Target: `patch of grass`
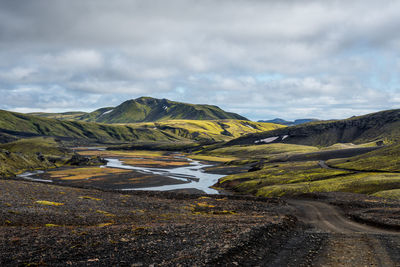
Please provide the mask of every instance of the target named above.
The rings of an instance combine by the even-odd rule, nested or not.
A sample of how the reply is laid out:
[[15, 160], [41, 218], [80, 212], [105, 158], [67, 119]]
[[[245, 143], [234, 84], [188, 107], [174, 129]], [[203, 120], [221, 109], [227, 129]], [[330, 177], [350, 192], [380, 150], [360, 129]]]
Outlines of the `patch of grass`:
[[394, 199], [400, 200], [400, 187], [399, 189], [395, 189], [382, 191], [377, 192], [372, 195], [374, 196], [381, 197], [385, 198]]
[[115, 215], [106, 211], [100, 210], [96, 210], [96, 213], [98, 213], [102, 214], [107, 217], [114, 217]]
[[101, 199], [99, 198], [97, 198], [89, 196], [81, 196], [77, 198], [82, 199], [88, 199], [97, 201], [101, 201]]
[[37, 200], [39, 201], [35, 201], [35, 203], [43, 205], [56, 206], [61, 206], [65, 204], [63, 203], [56, 202], [41, 200]]
[[339, 159], [329, 160], [327, 163], [332, 166], [340, 168], [357, 170], [368, 171], [377, 171], [400, 172], [400, 144], [395, 144], [390, 146], [386, 147], [358, 156], [350, 158], [344, 159]]
[[237, 159], [236, 157], [220, 156], [213, 156], [205, 155], [191, 154], [193, 155], [188, 155], [188, 159], [189, 158], [196, 160], [204, 161], [221, 162], [227, 162], [232, 161]]
[[59, 227], [61, 226], [56, 224], [52, 224], [48, 223], [50, 224], [45, 224], [45, 227]]
[[71, 180], [81, 180], [86, 179], [103, 176], [113, 174], [127, 173], [132, 171], [128, 170], [112, 168], [86, 167], [82, 167], [84, 168], [74, 168], [62, 170], [53, 170], [48, 172], [47, 174], [50, 175], [49, 179]]

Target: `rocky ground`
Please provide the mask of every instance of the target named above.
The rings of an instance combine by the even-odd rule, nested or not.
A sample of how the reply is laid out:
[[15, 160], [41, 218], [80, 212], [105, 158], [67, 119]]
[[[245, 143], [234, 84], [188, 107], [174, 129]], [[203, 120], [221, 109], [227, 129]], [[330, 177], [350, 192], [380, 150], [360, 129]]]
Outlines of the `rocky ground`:
[[[377, 266], [396, 266], [400, 261], [399, 256], [400, 242], [398, 232], [373, 228], [372, 232], [356, 223], [356, 229], [345, 215], [364, 211], [369, 208], [379, 210], [379, 205], [362, 195], [319, 194], [303, 196], [302, 200], [286, 200], [220, 195], [211, 196], [196, 194], [141, 192], [123, 193], [10, 180], [0, 180], [0, 266], [31, 265], [45, 265], [54, 266], [77, 265], [94, 266], [105, 265], [140, 266], [308, 266], [348, 266], [362, 259], [364, 263], [369, 260]], [[322, 214], [320, 219], [335, 211], [340, 222], [332, 229], [314, 221], [319, 221], [301, 213], [303, 201], [311, 202], [312, 207]], [[343, 205], [352, 198], [352, 203], [365, 203], [351, 207]], [[391, 208], [399, 208], [400, 204], [392, 201]], [[397, 224], [398, 216], [390, 220], [390, 224]], [[382, 225], [387, 222], [384, 216], [380, 216]], [[377, 258], [374, 253], [379, 252], [381, 256]], [[343, 211], [337, 207], [346, 207]], [[382, 265], [384, 260], [388, 265]]]
[[125, 194], [67, 187], [20, 181], [0, 180], [0, 252], [0, 265], [66, 265], [70, 264], [101, 265], [117, 264], [138, 266], [159, 265], [204, 265], [226, 261], [233, 252], [240, 247], [245, 247], [259, 237], [269, 240], [289, 234], [296, 223], [294, 218], [283, 213], [284, 202], [274, 199], [257, 199], [241, 197], [189, 195], [169, 193], [145, 193]]

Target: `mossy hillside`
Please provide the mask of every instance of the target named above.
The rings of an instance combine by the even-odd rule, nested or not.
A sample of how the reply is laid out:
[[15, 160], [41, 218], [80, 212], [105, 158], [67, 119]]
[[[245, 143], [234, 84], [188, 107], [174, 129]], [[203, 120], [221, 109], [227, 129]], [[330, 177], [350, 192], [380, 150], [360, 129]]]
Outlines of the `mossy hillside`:
[[261, 170], [257, 171], [226, 176], [219, 181], [218, 186], [232, 189], [239, 193], [252, 194], [264, 197], [279, 197], [287, 195], [296, 195], [313, 192], [336, 192], [336, 191], [378, 195], [395, 197], [397, 191], [390, 191], [400, 189], [400, 175], [395, 173], [376, 173], [372, 172], [358, 173], [350, 171], [321, 168], [316, 161], [308, 162], [288, 162], [276, 164], [265, 164]]
[[269, 131], [283, 127], [280, 125], [268, 123], [261, 123], [239, 120], [171, 120], [167, 121], [151, 123], [138, 123], [137, 126], [144, 126], [150, 128], [156, 128], [160, 130], [192, 140], [210, 140], [221, 141], [228, 140], [250, 133], [265, 131]]
[[387, 144], [397, 142], [400, 138], [400, 110], [389, 110], [343, 120], [313, 122], [301, 125], [283, 128], [268, 132], [251, 134], [237, 138], [227, 143], [226, 146], [251, 144], [264, 139], [272, 137], [281, 137], [274, 142], [297, 144], [326, 147], [338, 143], [351, 143], [360, 144], [380, 141]]
[[151, 123], [120, 124], [114, 125], [73, 121], [62, 121], [6, 111], [0, 111], [0, 128], [4, 131], [15, 131], [14, 135], [24, 134], [28, 133], [33, 135], [52, 136], [67, 137], [81, 139], [87, 139], [102, 142], [121, 142], [144, 141], [171, 142], [169, 141], [188, 141], [192, 140], [199, 141], [217, 141], [228, 140], [233, 138], [250, 132], [265, 131], [283, 127], [278, 125], [267, 123], [259, 123], [236, 120], [222, 120], [205, 121], [197, 120], [193, 121], [189, 120], [167, 121], [163, 122]]
[[263, 159], [272, 157], [278, 155], [287, 155], [303, 153], [307, 153], [319, 151], [317, 147], [298, 145], [278, 143], [272, 143], [274, 144], [252, 145], [239, 145], [219, 148], [211, 150], [207, 149], [199, 153], [212, 156], [230, 156], [240, 158], [258, 158]]
[[12, 142], [4, 144], [0, 144], [0, 148], [14, 153], [21, 153], [25, 155], [41, 153], [44, 156], [63, 156], [70, 155], [71, 151], [65, 148], [53, 138], [49, 137], [38, 137], [36, 138], [22, 139]]
[[[72, 156], [72, 152], [62, 147], [52, 138], [31, 138], [29, 139], [23, 139], [6, 144], [0, 145], [0, 176], [4, 177], [15, 175], [24, 171], [38, 169], [44, 169], [57, 166], [63, 163]], [[50, 158], [55, 159], [59, 159], [57, 164], [54, 160], [49, 161]]]
[[294, 184], [304, 182], [309, 182], [327, 179], [334, 177], [351, 174], [352, 172], [328, 169], [321, 168], [315, 160], [310, 162], [290, 162], [275, 164], [265, 164], [261, 170], [227, 176], [220, 179], [219, 186], [231, 188], [238, 192], [245, 193], [255, 194], [262, 188], [266, 186], [288, 184]]
[[70, 112], [58, 113], [52, 113], [38, 112], [28, 113], [28, 115], [30, 115], [42, 117], [55, 119], [62, 120], [75, 120], [84, 115], [87, 114], [86, 112], [74, 111]]
[[234, 119], [247, 120], [247, 119], [237, 114], [223, 111], [223, 110], [216, 106], [208, 105], [200, 105], [177, 102], [164, 99], [157, 99], [149, 97], [143, 97], [130, 100], [124, 102], [118, 106], [113, 108], [103, 108], [73, 119], [90, 122], [113, 123], [124, 123], [147, 122], [162, 121], [176, 119], [203, 120], [228, 119]]
[[317, 181], [278, 185], [268, 186], [263, 187], [257, 190], [256, 195], [259, 196], [270, 197], [288, 195], [297, 195], [302, 193], [317, 192], [346, 192], [366, 194], [376, 195], [380, 192], [395, 189], [400, 189], [400, 175], [396, 174], [368, 173], [359, 173], [356, 174], [334, 178]]
[[353, 157], [346, 159], [339, 159], [329, 160], [327, 163], [332, 166], [340, 168], [357, 170], [366, 171], [379, 171], [400, 172], [400, 144], [395, 144], [385, 147], [379, 149], [359, 156]]
[[25, 155], [18, 153], [12, 153], [2, 149], [0, 149], [0, 177], [6, 177], [15, 175], [24, 171], [29, 170], [47, 168], [54, 165], [48, 162], [49, 161], [44, 161], [40, 160], [38, 156], [34, 155]]
[[395, 199], [400, 200], [400, 189], [392, 189], [394, 190], [390, 190], [380, 191], [378, 192], [373, 194], [373, 196], [381, 197], [386, 198]]
[[177, 136], [171, 136], [170, 134], [166, 134], [159, 130], [155, 129], [144, 128], [132, 125], [133, 126], [117, 125], [110, 125], [72, 121], [61, 121], [53, 119], [42, 118], [29, 115], [5, 111], [0, 111], [0, 129], [19, 132], [15, 135], [22, 133], [27, 133], [45, 136], [54, 136], [87, 139], [106, 142], [119, 141], [150, 140], [177, 140], [182, 139]]

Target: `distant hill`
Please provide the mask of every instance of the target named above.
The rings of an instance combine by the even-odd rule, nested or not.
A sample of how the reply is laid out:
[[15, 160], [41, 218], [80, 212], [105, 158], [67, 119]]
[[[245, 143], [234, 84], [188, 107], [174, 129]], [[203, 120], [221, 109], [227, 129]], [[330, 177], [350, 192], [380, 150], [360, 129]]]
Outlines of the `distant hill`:
[[320, 121], [317, 119], [298, 119], [294, 121], [287, 121], [283, 119], [279, 118], [276, 118], [272, 120], [260, 120], [257, 122], [261, 122], [272, 123], [279, 124], [288, 126], [292, 126], [306, 123], [311, 122]]
[[253, 122], [242, 120], [174, 120], [158, 122], [151, 122], [116, 125], [77, 121], [51, 119], [13, 112], [0, 110], [0, 143], [5, 143], [23, 138], [28, 138], [38, 136], [45, 136], [66, 137], [72, 139], [77, 139], [88, 140], [96, 142], [117, 142], [150, 141], [164, 142], [177, 141], [225, 141], [250, 133], [273, 130], [284, 126], [274, 124]]
[[353, 143], [380, 142], [389, 143], [400, 140], [400, 109], [379, 112], [351, 118], [343, 120], [325, 121], [308, 123], [261, 133], [249, 134], [230, 141], [226, 145], [254, 144], [277, 143], [285, 143], [306, 145], [319, 146], [329, 146], [338, 143]]
[[153, 122], [179, 119], [190, 120], [214, 120], [229, 119], [248, 120], [248, 119], [235, 113], [227, 112], [216, 106], [210, 105], [204, 105], [190, 104], [172, 101], [165, 99], [159, 99], [148, 97], [141, 97], [136, 99], [126, 101], [115, 107], [107, 107], [99, 109], [90, 113], [78, 112], [56, 113], [33, 113], [32, 115], [63, 120], [73, 120], [89, 122], [112, 123], [124, 123], [147, 122]]

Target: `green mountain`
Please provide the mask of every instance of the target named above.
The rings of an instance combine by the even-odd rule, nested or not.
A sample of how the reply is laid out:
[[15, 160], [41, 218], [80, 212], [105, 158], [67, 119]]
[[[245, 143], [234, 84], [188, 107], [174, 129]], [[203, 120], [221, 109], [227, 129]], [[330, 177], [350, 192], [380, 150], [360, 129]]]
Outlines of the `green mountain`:
[[390, 110], [374, 113], [342, 120], [313, 122], [296, 126], [278, 129], [273, 131], [249, 134], [230, 141], [225, 146], [235, 145], [278, 143], [284, 143], [317, 146], [329, 146], [338, 143], [353, 143], [358, 144], [370, 142], [389, 143], [400, 140], [400, 109], [395, 110]]
[[172, 101], [165, 99], [157, 99], [149, 97], [143, 97], [126, 101], [116, 107], [108, 107], [99, 109], [90, 113], [75, 112], [59, 113], [36, 113], [30, 114], [43, 117], [60, 119], [63, 120], [76, 120], [88, 122], [113, 123], [126, 123], [162, 121], [179, 119], [190, 120], [209, 120], [232, 119], [247, 120], [246, 118], [234, 113], [224, 111], [217, 106], [207, 105], [202, 105], [190, 104]]

